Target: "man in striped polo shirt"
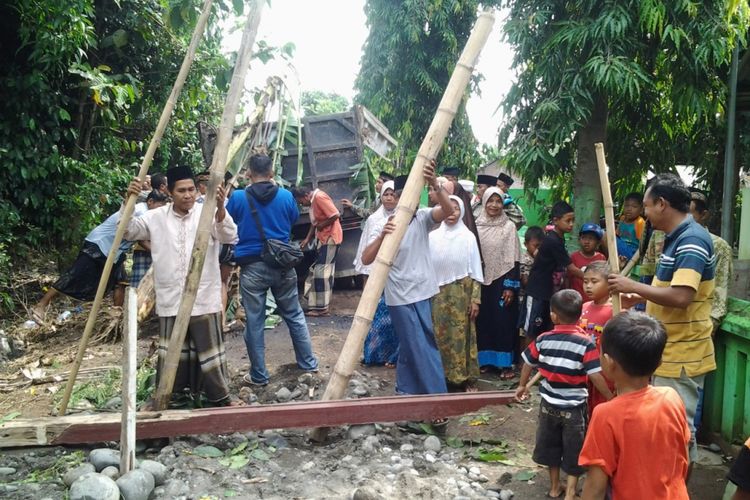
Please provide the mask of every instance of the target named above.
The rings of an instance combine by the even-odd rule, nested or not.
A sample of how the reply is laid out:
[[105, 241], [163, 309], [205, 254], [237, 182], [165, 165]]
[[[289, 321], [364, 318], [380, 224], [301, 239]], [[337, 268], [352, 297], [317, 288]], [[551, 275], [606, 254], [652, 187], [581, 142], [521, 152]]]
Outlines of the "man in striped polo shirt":
[[680, 178], [673, 174], [659, 174], [653, 180], [643, 198], [646, 215], [653, 227], [666, 233], [663, 251], [659, 258], [652, 284], [639, 283], [615, 274], [609, 276], [610, 292], [623, 294], [624, 305], [646, 301], [646, 312], [664, 324], [668, 338], [661, 365], [655, 372], [653, 386], [671, 386], [679, 393], [685, 405], [687, 421], [691, 431], [690, 455], [691, 467], [697, 452], [695, 437], [695, 416], [706, 373], [716, 369], [712, 338], [713, 325], [711, 319], [715, 271], [715, 256], [711, 235], [688, 214], [692, 196]]
[[[540, 389], [541, 401], [533, 460], [539, 464], [549, 466], [551, 488], [547, 495], [552, 498], [561, 497], [564, 491], [566, 500], [575, 499], [578, 477], [586, 470], [578, 465], [578, 458], [585, 437], [587, 412], [587, 377], [608, 401], [613, 397], [601, 372], [598, 352], [595, 343], [578, 325], [582, 308], [582, 297], [576, 290], [566, 289], [553, 294], [550, 300], [551, 318], [555, 326], [551, 331], [539, 335], [522, 354], [525, 363], [522, 369], [520, 382], [515, 398], [522, 401], [528, 394], [527, 386], [532, 367], [536, 366], [543, 377]], [[560, 468], [569, 475], [564, 489], [560, 482]]]

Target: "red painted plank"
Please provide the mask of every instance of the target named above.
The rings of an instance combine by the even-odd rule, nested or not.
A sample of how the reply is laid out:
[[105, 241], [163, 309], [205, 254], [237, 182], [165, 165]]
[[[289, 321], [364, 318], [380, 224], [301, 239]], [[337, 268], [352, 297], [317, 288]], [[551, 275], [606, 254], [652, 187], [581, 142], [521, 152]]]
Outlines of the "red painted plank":
[[[136, 434], [138, 439], [142, 439], [208, 433], [230, 433], [242, 431], [285, 428], [329, 427], [347, 424], [359, 424], [408, 420], [424, 420], [459, 415], [472, 412], [486, 406], [508, 404], [514, 400], [514, 391], [492, 391], [487, 392], [406, 396], [376, 397], [349, 400], [327, 401], [316, 401], [255, 406], [172, 411], [167, 411], [151, 414], [138, 414]], [[51, 437], [50, 444], [71, 444], [118, 440], [120, 431], [119, 416], [114, 415], [111, 421], [71, 423], [56, 436]]]

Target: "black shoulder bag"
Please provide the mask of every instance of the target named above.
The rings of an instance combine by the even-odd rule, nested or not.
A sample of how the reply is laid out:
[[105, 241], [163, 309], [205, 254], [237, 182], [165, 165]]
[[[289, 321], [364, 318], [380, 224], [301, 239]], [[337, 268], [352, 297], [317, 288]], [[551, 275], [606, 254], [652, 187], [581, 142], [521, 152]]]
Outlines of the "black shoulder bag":
[[303, 258], [303, 253], [300, 248], [276, 239], [267, 239], [260, 220], [255, 204], [249, 191], [245, 190], [251, 213], [259, 233], [263, 241], [261, 256], [261, 260], [269, 266], [287, 270], [292, 268], [299, 264]]

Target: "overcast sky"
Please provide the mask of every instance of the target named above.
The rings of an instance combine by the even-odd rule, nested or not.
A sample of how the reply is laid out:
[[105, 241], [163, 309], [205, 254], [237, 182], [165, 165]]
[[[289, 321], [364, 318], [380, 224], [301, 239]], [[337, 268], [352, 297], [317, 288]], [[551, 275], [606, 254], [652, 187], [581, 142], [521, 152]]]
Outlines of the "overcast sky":
[[[270, 74], [282, 74], [289, 82], [298, 80], [300, 90], [319, 90], [341, 94], [351, 101], [354, 95], [354, 81], [359, 70], [362, 47], [368, 33], [364, 11], [364, 0], [318, 0], [314, 1], [286, 0], [272, 0], [270, 9], [266, 4], [262, 14], [258, 37], [271, 45], [279, 46], [292, 41], [296, 47], [293, 63], [296, 75], [290, 74], [290, 70], [281, 63], [270, 63], [264, 66], [255, 60], [248, 79], [248, 85], [260, 87]], [[503, 118], [502, 111], [495, 111], [511, 84], [510, 66], [512, 57], [511, 49], [501, 41], [501, 19], [498, 13], [493, 32], [481, 55], [477, 70], [485, 77], [480, 86], [481, 96], [472, 96], [468, 104], [468, 113], [474, 133], [480, 143], [495, 145], [497, 141], [497, 131]], [[234, 51], [238, 48], [241, 33], [235, 32], [226, 37], [225, 44]]]

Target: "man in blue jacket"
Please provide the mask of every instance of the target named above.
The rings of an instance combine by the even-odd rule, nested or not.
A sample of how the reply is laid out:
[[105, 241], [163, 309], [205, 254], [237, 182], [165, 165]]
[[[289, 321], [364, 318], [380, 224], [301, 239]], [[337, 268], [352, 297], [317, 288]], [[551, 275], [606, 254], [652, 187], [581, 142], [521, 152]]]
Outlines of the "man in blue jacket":
[[250, 209], [248, 195], [252, 198], [266, 238], [289, 242], [292, 226], [299, 216], [297, 205], [291, 193], [275, 184], [272, 180], [274, 174], [272, 161], [267, 155], [257, 154], [249, 158], [249, 172], [252, 183], [246, 190], [236, 190], [230, 198], [226, 208], [238, 227], [239, 240], [235, 248], [235, 261], [241, 266], [240, 287], [246, 315], [245, 341], [250, 361], [250, 372], [242, 378], [250, 385], [263, 386], [268, 384], [270, 376], [265, 364], [264, 354], [265, 350], [264, 336], [266, 295], [269, 288], [275, 298], [278, 311], [287, 324], [292, 341], [298, 366], [301, 370], [313, 372], [318, 371], [318, 361], [312, 351], [312, 346], [303, 311], [298, 300], [297, 277], [294, 268], [286, 270], [268, 266], [261, 258], [263, 240], [258, 230]]

